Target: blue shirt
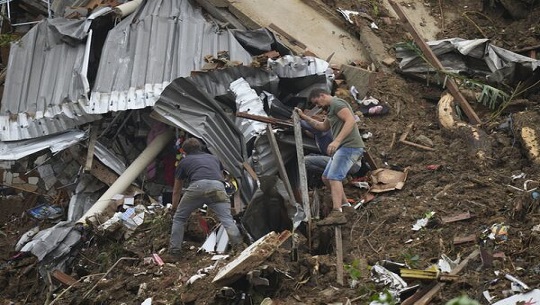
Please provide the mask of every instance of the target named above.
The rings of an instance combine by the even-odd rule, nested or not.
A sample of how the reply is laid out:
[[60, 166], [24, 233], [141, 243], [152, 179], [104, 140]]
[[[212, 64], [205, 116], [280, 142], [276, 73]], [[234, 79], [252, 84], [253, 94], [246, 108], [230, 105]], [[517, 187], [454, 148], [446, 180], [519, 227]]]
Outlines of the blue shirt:
[[313, 134], [317, 146], [322, 154], [327, 155], [327, 148], [328, 146], [333, 140], [332, 134], [330, 130], [326, 131], [320, 131], [314, 128], [305, 121], [304, 120], [300, 120], [301, 127]]

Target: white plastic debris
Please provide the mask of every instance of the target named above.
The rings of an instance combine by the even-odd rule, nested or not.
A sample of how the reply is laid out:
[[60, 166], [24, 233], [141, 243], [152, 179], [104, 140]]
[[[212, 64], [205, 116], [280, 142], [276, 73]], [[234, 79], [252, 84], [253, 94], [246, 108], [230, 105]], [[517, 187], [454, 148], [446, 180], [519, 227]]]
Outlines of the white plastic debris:
[[371, 28], [374, 29], [379, 29], [375, 22], [372, 22], [370, 25]]
[[144, 300], [142, 304], [141, 302], [141, 305], [151, 305], [152, 303], [152, 298], [148, 298]]
[[344, 16], [344, 17], [349, 23], [354, 24], [353, 20], [351, 19], [351, 15], [353, 16], [361, 14], [359, 12], [355, 11], [347, 10], [340, 8], [339, 8], [336, 10]]
[[441, 272], [448, 272], [448, 273], [458, 265], [460, 261], [460, 257], [459, 256], [455, 259], [457, 260], [452, 260], [447, 256], [444, 254], [442, 254], [441, 257], [438, 262], [438, 267]]
[[493, 304], [494, 305], [505, 305], [526, 304], [540, 304], [540, 291], [539, 289], [535, 289], [526, 293], [520, 294], [515, 295], [499, 301]]
[[421, 219], [418, 219], [416, 223], [412, 226], [412, 230], [414, 231], [418, 231], [426, 226], [435, 213], [436, 212], [431, 211], [431, 212], [426, 213], [425, 217]]
[[30, 241], [39, 231], [39, 226], [36, 226], [34, 227], [22, 235], [15, 247], [15, 251], [18, 251], [22, 249], [24, 245]]
[[493, 298], [490, 294], [488, 290], [484, 290], [486, 291], [483, 291], [483, 295], [486, 300], [491, 304], [493, 300]]

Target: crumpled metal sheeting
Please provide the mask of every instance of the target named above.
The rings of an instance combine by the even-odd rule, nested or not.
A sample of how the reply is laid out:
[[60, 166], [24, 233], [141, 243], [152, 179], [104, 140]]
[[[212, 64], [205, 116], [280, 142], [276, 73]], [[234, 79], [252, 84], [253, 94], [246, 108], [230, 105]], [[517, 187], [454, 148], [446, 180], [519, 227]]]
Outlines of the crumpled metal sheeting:
[[237, 66], [224, 69], [215, 70], [204, 73], [199, 73], [190, 77], [192, 81], [202, 86], [209, 95], [213, 97], [227, 95], [229, 92], [229, 84], [240, 78], [244, 78], [254, 90], [261, 94], [262, 91], [277, 92], [279, 83], [279, 78], [274, 72], [246, 66]]
[[175, 78], [189, 76], [192, 71], [201, 69], [205, 62], [205, 56], [214, 55], [223, 50], [229, 51], [231, 60], [249, 64], [252, 57], [241, 46], [230, 32], [221, 30], [204, 19], [199, 9], [195, 9], [187, 0], [162, 0], [160, 1], [148, 1], [135, 13], [126, 18], [110, 31], [104, 46], [96, 80], [91, 96], [89, 105], [85, 108], [88, 113], [102, 113], [132, 109], [139, 109], [154, 105], [164, 88]]
[[17, 160], [30, 155], [36, 152], [44, 150], [48, 148], [54, 153], [65, 149], [87, 138], [85, 131], [72, 130], [64, 133], [35, 139], [31, 139], [12, 142], [0, 142], [0, 161], [11, 160]]
[[299, 56], [286, 55], [275, 60], [269, 58], [267, 64], [268, 68], [275, 72], [279, 77], [286, 78], [295, 78], [318, 74], [332, 74], [329, 63], [319, 58], [308, 56], [301, 57]]
[[[40, 261], [51, 252], [56, 250], [59, 246], [68, 236], [73, 229], [73, 223], [66, 221], [62, 221], [54, 226], [40, 231], [34, 236], [32, 240], [25, 244], [21, 250], [21, 252], [30, 252], [35, 255], [38, 259]], [[67, 244], [64, 248], [69, 247]]]
[[[154, 111], [160, 115], [172, 125], [179, 127], [188, 133], [203, 140], [211, 153], [215, 155], [222, 161], [225, 168], [235, 177], [243, 177], [243, 182], [250, 177], [243, 171], [242, 164], [246, 156], [246, 149], [243, 135], [233, 121], [232, 115], [225, 113], [222, 106], [205, 93], [203, 89], [188, 78], [177, 78], [163, 92], [154, 107]], [[249, 183], [241, 183], [243, 200], [247, 202], [254, 190], [249, 189]]]
[[12, 44], [2, 102], [0, 110], [3, 115], [0, 118], [0, 141], [13, 141], [43, 136], [58, 133], [101, 118], [101, 116], [87, 115], [79, 102], [84, 99], [87, 93], [86, 69], [84, 61], [85, 55], [85, 43], [74, 46], [67, 45], [61, 40], [62, 35], [58, 34], [48, 19], [34, 26], [19, 42]]
[[[266, 117], [268, 116], [263, 107], [263, 102], [257, 94], [243, 78], [239, 78], [231, 83], [230, 86], [231, 91], [236, 95], [237, 112], [244, 112], [255, 115]], [[266, 129], [267, 123], [236, 117], [236, 124], [242, 131], [246, 143]]]
[[94, 153], [97, 158], [105, 165], [119, 175], [121, 175], [127, 168], [126, 164], [113, 152], [106, 147], [105, 145], [98, 141], [96, 141]]
[[[490, 43], [488, 39], [483, 39], [467, 40], [459, 38], [448, 39], [426, 42], [448, 72], [459, 73], [464, 72], [469, 73], [473, 72], [482, 76], [486, 76], [488, 80], [495, 82], [509, 81], [514, 81], [518, 75], [515, 76], [516, 66], [521, 66], [519, 78], [522, 80], [531, 76], [533, 71], [538, 68], [540, 61], [495, 46]], [[399, 65], [400, 69], [406, 73], [420, 73], [433, 71], [432, 67], [419, 57], [417, 53], [410, 49], [401, 46], [396, 48], [396, 57], [402, 59]], [[465, 60], [463, 54], [467, 57]]]

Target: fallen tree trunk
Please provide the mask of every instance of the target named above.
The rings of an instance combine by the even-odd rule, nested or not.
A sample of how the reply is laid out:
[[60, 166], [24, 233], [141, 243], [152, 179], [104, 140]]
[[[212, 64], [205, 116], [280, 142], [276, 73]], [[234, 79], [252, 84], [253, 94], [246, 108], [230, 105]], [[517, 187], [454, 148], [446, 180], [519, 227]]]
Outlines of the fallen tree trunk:
[[484, 166], [488, 166], [491, 160], [492, 148], [489, 138], [484, 131], [477, 127], [464, 122], [459, 119], [455, 111], [454, 99], [452, 95], [447, 93], [440, 98], [438, 105], [438, 117], [441, 127], [457, 137], [463, 138], [478, 161], [479, 165]]
[[533, 111], [529, 111], [527, 112], [519, 112], [512, 115], [513, 123], [513, 132], [518, 138], [522, 145], [524, 149], [528, 159], [536, 165], [540, 165], [540, 130], [531, 122], [539, 122], [540, 118], [540, 115]]

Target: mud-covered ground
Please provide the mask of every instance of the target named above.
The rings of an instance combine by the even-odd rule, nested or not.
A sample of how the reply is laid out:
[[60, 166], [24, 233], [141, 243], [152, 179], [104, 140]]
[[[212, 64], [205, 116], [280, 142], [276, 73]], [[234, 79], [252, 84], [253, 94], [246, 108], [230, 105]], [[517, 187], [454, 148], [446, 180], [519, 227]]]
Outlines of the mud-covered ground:
[[[354, 304], [368, 304], [371, 297], [384, 290], [373, 282], [369, 275], [368, 266], [386, 260], [403, 263], [417, 269], [424, 269], [435, 263], [443, 254], [453, 259], [466, 257], [481, 245], [488, 258], [483, 263], [478, 256], [470, 262], [453, 282], [446, 285], [435, 296], [432, 304], [441, 304], [464, 293], [485, 304], [482, 292], [488, 290], [493, 297], [502, 298], [504, 291], [510, 290], [510, 282], [503, 278], [505, 272], [512, 275], [534, 288], [540, 285], [540, 234], [532, 229], [540, 224], [539, 203], [531, 199], [531, 193], [523, 192], [524, 182], [530, 179], [529, 190], [539, 178], [539, 168], [529, 161], [517, 136], [518, 130], [498, 128], [513, 114], [510, 110], [495, 118], [483, 105], [470, 102], [483, 123], [480, 128], [486, 132], [491, 152], [487, 160], [480, 161], [468, 141], [454, 133], [443, 130], [438, 122], [437, 103], [444, 90], [405, 78], [397, 74], [380, 72], [370, 94], [391, 108], [387, 115], [362, 117], [361, 129], [374, 135], [366, 141], [369, 152], [379, 167], [407, 170], [408, 174], [404, 187], [400, 190], [377, 194], [375, 198], [358, 209], [347, 210], [348, 224], [343, 227], [344, 264], [354, 266], [345, 270], [345, 286], [336, 283], [336, 255], [331, 248], [334, 232], [314, 227], [311, 237], [318, 243], [328, 242], [327, 254], [309, 252], [305, 237], [299, 235], [299, 261], [293, 261], [286, 246], [275, 252], [265, 263], [270, 285], [251, 287], [247, 281], [241, 280], [231, 285], [240, 297], [242, 292], [251, 295], [252, 303], [219, 297], [221, 286], [211, 284], [216, 270], [189, 286], [186, 281], [200, 269], [214, 264], [209, 255], [195, 252], [202, 242], [197, 222], [192, 223], [187, 244], [193, 246], [179, 262], [159, 267], [152, 263], [144, 264], [144, 258], [167, 247], [170, 222], [168, 214], [157, 215], [142, 226], [127, 240], [117, 240], [109, 236], [95, 236], [88, 240], [85, 247], [75, 259], [71, 275], [82, 282], [66, 291], [66, 286], [58, 285], [51, 291], [35, 273], [34, 258], [25, 258], [10, 264], [0, 275], [0, 298], [5, 300], [3, 304], [43, 304], [52, 300], [57, 304], [139, 304], [150, 296], [153, 304], [260, 304], [264, 297], [272, 298], [275, 304], [312, 304], [345, 303], [348, 298]], [[481, 1], [432, 1], [425, 2], [441, 22], [440, 38], [490, 38], [494, 44], [512, 50], [540, 44], [539, 34], [540, 7], [536, 6], [524, 19], [513, 20], [501, 5], [489, 6]], [[2, 206], [3, 216], [0, 237], [1, 258], [6, 260], [14, 254], [13, 247], [20, 235], [35, 224], [19, 208]], [[377, 32], [388, 46], [406, 39], [406, 34], [396, 21], [389, 25], [380, 19], [387, 15], [382, 5], [372, 1], [327, 1], [326, 5], [365, 11], [377, 21], [381, 30]], [[401, 143], [397, 141], [410, 123], [415, 123], [406, 140], [416, 143], [432, 142], [432, 151]], [[520, 97], [528, 100], [526, 107], [516, 108], [535, 115], [538, 110], [538, 94]], [[507, 225], [507, 235], [494, 240], [487, 238], [492, 225]], [[412, 224], [430, 212], [435, 213], [428, 226], [418, 231], [412, 231]], [[348, 197], [358, 202], [366, 192], [350, 184], [345, 187]], [[442, 219], [467, 212], [471, 214], [470, 219], [445, 224]], [[515, 205], [522, 201], [534, 208], [519, 217], [514, 213]], [[455, 245], [454, 238], [475, 235], [475, 240]], [[139, 258], [134, 261], [124, 260], [110, 269], [122, 257]], [[538, 130], [538, 121], [529, 121], [530, 127]], [[420, 283], [407, 279], [409, 285]], [[351, 286], [353, 278], [359, 281]], [[355, 105], [350, 97], [344, 96]]]

